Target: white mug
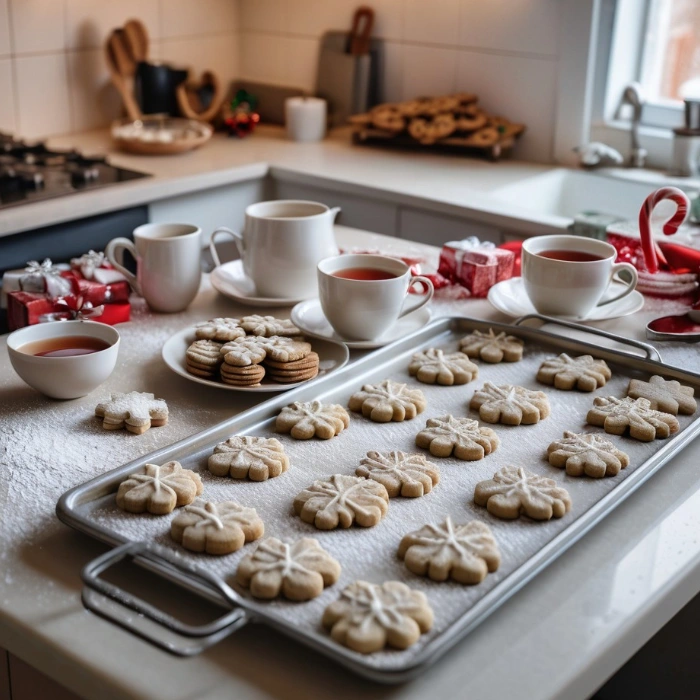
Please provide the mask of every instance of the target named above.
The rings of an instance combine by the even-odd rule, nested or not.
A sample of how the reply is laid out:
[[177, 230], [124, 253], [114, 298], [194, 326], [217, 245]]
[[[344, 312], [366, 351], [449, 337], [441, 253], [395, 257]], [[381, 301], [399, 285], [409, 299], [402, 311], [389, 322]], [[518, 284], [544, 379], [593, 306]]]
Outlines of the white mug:
[[[325, 259], [318, 264], [318, 280], [320, 301], [324, 314], [337, 333], [348, 340], [374, 340], [388, 330], [397, 319], [421, 307], [430, 301], [435, 291], [431, 282], [427, 277], [411, 275], [409, 266], [400, 260], [386, 256], [369, 254], [346, 254]], [[387, 274], [387, 279], [363, 279], [339, 277], [337, 273], [352, 274], [351, 271], [368, 270]], [[425, 292], [408, 301], [409, 291], [418, 282], [424, 286]]]
[[[628, 295], [635, 289], [637, 282], [637, 271], [630, 263], [614, 263], [618, 252], [611, 244], [596, 239], [569, 235], [546, 235], [528, 238], [522, 245], [522, 276], [525, 289], [536, 310], [543, 314], [577, 317], [585, 317], [596, 307], [616, 301]], [[616, 274], [624, 270], [632, 277], [629, 282], [622, 280], [627, 286], [616, 296], [601, 300]], [[547, 258], [542, 254], [555, 251], [593, 258], [587, 261]]]
[[221, 234], [228, 235], [234, 239], [243, 263], [244, 272], [253, 282], [260, 296], [271, 298], [306, 299], [317, 296], [316, 267], [320, 260], [338, 253], [334, 235], [333, 222], [340, 208], [330, 208], [320, 203], [294, 200], [280, 200], [258, 203], [248, 206], [245, 213], [245, 227], [242, 234], [223, 227], [213, 232], [210, 244], [211, 255], [216, 265], [221, 265], [215, 246], [217, 236]]
[[[172, 313], [185, 310], [196, 296], [201, 282], [201, 258], [202, 230], [192, 224], [154, 223], [140, 226], [133, 231], [134, 243], [126, 238], [114, 238], [106, 247], [105, 254], [112, 265], [123, 274], [137, 293], [143, 296], [151, 309], [158, 312]], [[123, 249], [128, 250], [136, 260], [138, 274], [134, 275], [123, 266]]]

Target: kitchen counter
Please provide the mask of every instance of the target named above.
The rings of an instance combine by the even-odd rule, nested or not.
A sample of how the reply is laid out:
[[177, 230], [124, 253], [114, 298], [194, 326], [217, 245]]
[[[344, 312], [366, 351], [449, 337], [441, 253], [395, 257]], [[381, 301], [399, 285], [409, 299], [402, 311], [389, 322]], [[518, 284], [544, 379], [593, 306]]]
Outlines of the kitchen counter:
[[6, 209], [0, 215], [0, 237], [11, 234], [227, 185], [270, 176], [298, 184], [342, 187], [343, 192], [376, 197], [385, 202], [417, 206], [440, 213], [466, 217], [474, 221], [528, 234], [535, 228], [540, 233], [557, 233], [570, 222], [567, 218], [534, 213], [488, 195], [491, 190], [552, 170], [550, 166], [506, 160], [494, 164], [480, 159], [352, 146], [348, 129], [337, 129], [321, 143], [296, 143], [288, 140], [281, 127], [261, 126], [249, 138], [239, 139], [217, 134], [204, 146], [192, 152], [173, 156], [137, 156], [116, 151], [106, 129], [55, 137], [49, 140], [49, 146], [58, 149], [76, 148], [86, 154], [107, 154], [113, 164], [151, 174], [152, 177], [64, 197]]
[[[418, 679], [397, 687], [385, 687], [362, 680], [262, 624], [248, 626], [194, 659], [177, 659], [159, 651], [81, 608], [79, 569], [104, 550], [104, 546], [58, 523], [52, 509], [63, 491], [134, 458], [215, 423], [253, 404], [250, 396], [204, 388], [171, 373], [159, 357], [162, 343], [173, 333], [195, 321], [217, 315], [239, 315], [244, 308], [214, 293], [205, 277], [198, 297], [189, 310], [177, 315], [151, 315], [136, 298], [132, 322], [119, 327], [123, 343], [115, 375], [93, 395], [70, 402], [53, 402], [33, 392], [11, 371], [3, 337], [0, 341], [0, 515], [0, 645], [82, 696], [113, 699], [156, 698], [166, 700], [217, 698], [302, 700], [308, 698], [421, 700], [427, 697], [523, 698], [576, 700], [590, 695], [700, 590], [700, 483], [697, 477], [697, 448], [686, 449], [616, 510]], [[171, 423], [138, 437], [120, 432], [106, 435], [91, 416], [96, 402], [110, 390], [148, 390], [169, 401]], [[506, 321], [483, 300], [434, 304], [435, 314], [455, 313]], [[700, 358], [694, 346], [663, 343], [656, 345], [668, 362], [700, 373]], [[659, 313], [651, 308], [627, 318], [596, 324], [603, 328], [642, 340], [645, 322]], [[338, 227], [340, 245], [385, 246], [387, 238]], [[189, 610], [185, 596], [162, 590], [162, 596]], [[434, 260], [438, 250], [413, 244]], [[287, 315], [289, 310], [271, 309], [270, 313]], [[18, 471], [18, 460], [28, 466]]]

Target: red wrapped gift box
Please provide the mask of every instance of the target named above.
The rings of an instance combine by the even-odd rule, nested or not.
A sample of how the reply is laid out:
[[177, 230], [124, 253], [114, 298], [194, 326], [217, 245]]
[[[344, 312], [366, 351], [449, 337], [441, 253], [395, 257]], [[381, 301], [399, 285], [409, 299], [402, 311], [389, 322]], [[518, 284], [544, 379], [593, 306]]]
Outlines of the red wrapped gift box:
[[450, 281], [461, 284], [471, 291], [473, 296], [485, 297], [490, 287], [497, 283], [512, 278], [514, 270], [515, 256], [512, 251], [506, 249], [493, 247], [492, 244], [480, 244], [477, 238], [446, 243], [441, 250], [438, 272]]
[[62, 273], [62, 277], [70, 277], [76, 280], [79, 291], [83, 296], [85, 300], [96, 306], [103, 304], [112, 304], [116, 303], [127, 302], [130, 294], [130, 287], [127, 281], [123, 279], [109, 284], [100, 283], [94, 279], [90, 280], [84, 278], [78, 270], [73, 269]]
[[458, 277], [458, 282], [468, 289], [474, 297], [481, 298], [486, 297], [490, 288], [497, 282], [497, 273], [498, 265], [495, 256], [479, 251], [465, 251], [463, 254]]
[[[7, 310], [8, 326], [11, 331], [41, 322], [41, 317], [47, 314], [56, 313], [64, 310], [57, 303], [56, 299], [50, 297], [46, 294], [20, 292], [9, 292]], [[106, 304], [102, 315], [91, 320], [111, 325], [130, 320], [130, 303], [126, 301], [113, 304]]]

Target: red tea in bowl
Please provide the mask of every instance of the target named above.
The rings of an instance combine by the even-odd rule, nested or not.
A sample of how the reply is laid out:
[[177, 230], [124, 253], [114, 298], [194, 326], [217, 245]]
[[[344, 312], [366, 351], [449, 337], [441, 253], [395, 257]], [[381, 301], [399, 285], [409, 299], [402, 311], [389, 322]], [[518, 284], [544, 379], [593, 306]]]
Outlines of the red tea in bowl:
[[399, 275], [384, 270], [375, 268], [356, 267], [354, 268], [347, 268], [331, 273], [334, 277], [345, 279], [354, 280], [374, 281], [394, 279]]
[[553, 249], [536, 253], [538, 256], [550, 259], [569, 262], [591, 262], [598, 261], [606, 259], [601, 256], [583, 251], [566, 249]]
[[62, 336], [64, 337], [51, 338], [27, 343], [17, 348], [20, 352], [31, 355], [45, 357], [67, 357], [90, 354], [109, 348], [110, 344], [98, 338], [87, 336]]

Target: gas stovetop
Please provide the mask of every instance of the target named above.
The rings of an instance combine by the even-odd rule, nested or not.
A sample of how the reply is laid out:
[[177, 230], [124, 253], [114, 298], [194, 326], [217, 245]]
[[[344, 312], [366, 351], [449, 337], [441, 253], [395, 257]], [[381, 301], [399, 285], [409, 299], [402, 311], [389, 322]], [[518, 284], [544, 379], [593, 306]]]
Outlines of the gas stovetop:
[[0, 131], [0, 209], [103, 187], [149, 176], [148, 174], [116, 167], [109, 164], [105, 156], [84, 156], [75, 150], [65, 151], [53, 151], [42, 142], [31, 144]]

